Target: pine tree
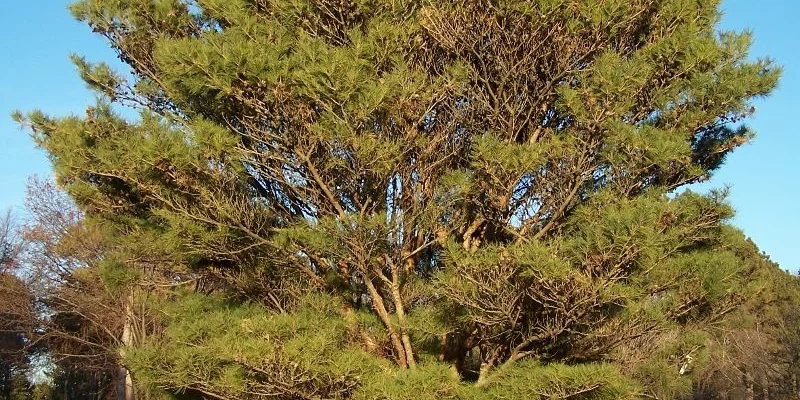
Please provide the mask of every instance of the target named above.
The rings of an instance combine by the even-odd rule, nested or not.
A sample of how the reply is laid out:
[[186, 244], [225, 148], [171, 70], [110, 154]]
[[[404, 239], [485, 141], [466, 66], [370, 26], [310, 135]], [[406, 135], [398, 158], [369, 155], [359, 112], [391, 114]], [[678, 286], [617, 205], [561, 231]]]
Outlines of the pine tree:
[[800, 311], [800, 277], [782, 270], [766, 256], [760, 253], [751, 241], [731, 241], [728, 246], [741, 255], [755, 270], [745, 292], [747, 300], [740, 308], [730, 314], [719, 328], [714, 331], [709, 344], [710, 364], [695, 380], [695, 398], [719, 398], [744, 399], [751, 390], [756, 398], [760, 394], [763, 399], [793, 399], [798, 397], [798, 370], [800, 358], [798, 309]]
[[[72, 6], [73, 14], [105, 38], [129, 69], [130, 75], [74, 56], [81, 76], [100, 98], [82, 117], [54, 118], [38, 112], [17, 116], [51, 157], [59, 180], [89, 218], [102, 226], [110, 245], [102, 260], [107, 282], [126, 287], [148, 287], [140, 297], [152, 317], [146, 336], [124, 354], [145, 393], [221, 398], [357, 398], [366, 399], [633, 398], [642, 394], [677, 398], [691, 395], [693, 377], [707, 365], [710, 328], [740, 306], [753, 265], [726, 245], [733, 235], [724, 193], [678, 193], [683, 186], [709, 178], [729, 153], [753, 137], [742, 121], [753, 112], [751, 100], [773, 90], [780, 71], [770, 60], [748, 60], [749, 34], [717, 31], [718, 1], [668, 0], [421, 1], [417, 0], [82, 0]], [[138, 118], [126, 119], [116, 110], [123, 105], [139, 110]]]

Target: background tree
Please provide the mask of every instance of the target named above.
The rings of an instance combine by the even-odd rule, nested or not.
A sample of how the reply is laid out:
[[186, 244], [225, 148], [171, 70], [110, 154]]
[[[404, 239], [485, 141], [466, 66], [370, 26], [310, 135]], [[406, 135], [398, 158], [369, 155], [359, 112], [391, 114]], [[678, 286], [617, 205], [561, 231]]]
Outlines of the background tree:
[[23, 283], [11, 274], [1, 273], [0, 278], [0, 399], [16, 399], [20, 392], [25, 392], [28, 388], [28, 380], [26, 374], [29, 369], [29, 364], [24, 351], [27, 336], [29, 332], [29, 316], [32, 312], [29, 301], [30, 297]]
[[797, 318], [798, 307], [800, 303], [800, 278], [781, 270], [763, 254], [759, 254], [754, 244], [749, 241], [731, 244], [754, 266], [761, 266], [750, 283], [748, 299], [742, 308], [729, 316], [716, 332], [711, 343], [711, 365], [696, 382], [695, 398], [757, 399], [796, 399], [800, 392], [798, 385], [798, 335], [800, 328]]
[[19, 274], [24, 276], [24, 285], [31, 293], [29, 301], [35, 305], [37, 312], [27, 316], [29, 325], [37, 326], [26, 349], [29, 354], [36, 354], [47, 360], [52, 390], [57, 398], [82, 399], [124, 398], [126, 369], [121, 366], [119, 349], [124, 345], [123, 337], [127, 299], [124, 291], [112, 286], [114, 275], [103, 265], [103, 255], [106, 251], [101, 232], [87, 220], [65, 193], [56, 188], [53, 182], [33, 179], [29, 182], [26, 203], [29, 219], [18, 231], [25, 244], [20, 256]]
[[[752, 113], [751, 99], [771, 92], [780, 72], [769, 60], [748, 61], [749, 34], [716, 31], [718, 1], [654, 0], [439, 1], [82, 0], [71, 7], [75, 16], [105, 37], [130, 69], [131, 78], [75, 56], [80, 74], [102, 97], [83, 117], [51, 118], [40, 112], [18, 117], [52, 158], [60, 183], [108, 240], [102, 262], [126, 288], [136, 287], [136, 277], [176, 288], [143, 303], [154, 322], [124, 354], [146, 391], [221, 398], [575, 398], [690, 397], [694, 376], [708, 364], [712, 329], [747, 300], [741, 294], [758, 268], [726, 245], [733, 235], [723, 193], [674, 195], [680, 187], [709, 178], [730, 153], [753, 135], [740, 121]], [[140, 118], [128, 121], [113, 110], [120, 104], [140, 109]], [[188, 282], [202, 295], [185, 294]]]
[[22, 243], [17, 233], [17, 222], [12, 213], [9, 209], [0, 219], [0, 398], [7, 399], [16, 399], [28, 390], [28, 381], [26, 375], [29, 369], [29, 361], [24, 350], [34, 325], [30, 325], [35, 313], [32, 307], [30, 292], [21, 280], [13, 274], [15, 266], [19, 261], [18, 257]]

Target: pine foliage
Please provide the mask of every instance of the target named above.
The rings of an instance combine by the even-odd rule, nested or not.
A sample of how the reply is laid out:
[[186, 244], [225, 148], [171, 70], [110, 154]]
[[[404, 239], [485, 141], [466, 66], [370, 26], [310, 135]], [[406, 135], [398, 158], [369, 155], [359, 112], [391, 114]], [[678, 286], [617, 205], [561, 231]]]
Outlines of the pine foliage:
[[[538, 0], [446, 1], [408, 0], [81, 0], [71, 7], [74, 15], [104, 37], [130, 71], [121, 71], [74, 56], [80, 75], [99, 96], [85, 116], [53, 117], [37, 111], [18, 117], [50, 155], [60, 183], [108, 238], [101, 274], [118, 288], [148, 291], [146, 336], [123, 353], [140, 385], [153, 393], [216, 398], [492, 399], [511, 398], [623, 399], [643, 395], [677, 398], [690, 395], [698, 375], [713, 358], [714, 329], [745, 303], [758, 272], [769, 269], [730, 245], [741, 236], [727, 225], [732, 213], [722, 192], [703, 195], [679, 191], [686, 185], [708, 179], [730, 153], [754, 135], [741, 121], [754, 112], [750, 102], [774, 89], [781, 70], [768, 59], [748, 59], [749, 33], [718, 32], [718, 1], [670, 0]], [[197, 295], [161, 288], [183, 286], [194, 281]], [[119, 106], [136, 108], [139, 117], [123, 118]]]

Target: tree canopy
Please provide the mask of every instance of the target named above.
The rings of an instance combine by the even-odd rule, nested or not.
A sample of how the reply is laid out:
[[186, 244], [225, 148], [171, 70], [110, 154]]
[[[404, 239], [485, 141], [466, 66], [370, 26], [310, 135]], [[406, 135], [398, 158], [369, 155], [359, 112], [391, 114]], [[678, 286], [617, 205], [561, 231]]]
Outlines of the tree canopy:
[[[74, 56], [80, 75], [99, 96], [84, 116], [53, 117], [37, 111], [17, 116], [51, 157], [58, 179], [104, 242], [86, 262], [115, 295], [123, 321], [113, 335], [123, 346], [118, 358], [132, 371], [138, 394], [234, 399], [435, 399], [570, 398], [601, 399], [690, 397], [703, 376], [709, 383], [723, 375], [714, 344], [727, 343], [720, 330], [764, 296], [764, 282], [783, 275], [728, 223], [733, 213], [722, 190], [701, 195], [681, 188], [708, 179], [731, 152], [753, 137], [743, 120], [753, 113], [752, 100], [773, 90], [781, 70], [768, 59], [748, 59], [749, 33], [718, 31], [719, 1], [669, 0], [495, 0], [489, 1], [357, 0], [81, 0], [71, 7], [74, 15], [108, 40], [129, 72]], [[138, 117], [123, 117], [122, 106], [138, 110]], [[746, 373], [749, 391], [760, 377]]]

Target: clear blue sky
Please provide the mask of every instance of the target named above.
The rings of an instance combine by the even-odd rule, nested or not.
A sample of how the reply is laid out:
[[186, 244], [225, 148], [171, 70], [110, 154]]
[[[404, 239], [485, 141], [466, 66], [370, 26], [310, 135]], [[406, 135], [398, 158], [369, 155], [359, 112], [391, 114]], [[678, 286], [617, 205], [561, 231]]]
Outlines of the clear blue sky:
[[[754, 142], [734, 153], [711, 182], [711, 187], [732, 186], [730, 200], [738, 212], [735, 221], [760, 247], [785, 268], [794, 271], [800, 270], [800, 234], [800, 207], [796, 204], [800, 195], [800, 137], [796, 131], [796, 118], [800, 112], [800, 36], [797, 29], [797, 17], [800, 13], [800, 2], [793, 0], [774, 0], [767, 2], [754, 2], [750, 0], [727, 0], [722, 4], [725, 15], [721, 28], [753, 31], [755, 39], [751, 54], [755, 56], [768, 55], [784, 66], [784, 74], [779, 88], [771, 97], [757, 103], [757, 115], [748, 123], [759, 133]], [[76, 74], [68, 58], [69, 53], [77, 52], [92, 60], [114, 60], [113, 53], [88, 28], [72, 20], [66, 9], [67, 2], [48, 0], [8, 1], [1, 16], [4, 32], [0, 39], [0, 51], [5, 57], [0, 63], [0, 185], [0, 210], [9, 207], [20, 208], [23, 203], [26, 179], [32, 175], [51, 176], [51, 169], [43, 152], [35, 148], [25, 132], [20, 131], [8, 116], [14, 109], [27, 110], [38, 108], [55, 115], [80, 114], [93, 99]]]

